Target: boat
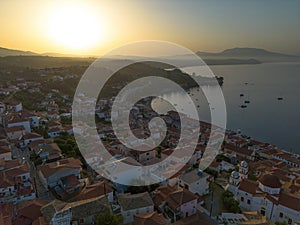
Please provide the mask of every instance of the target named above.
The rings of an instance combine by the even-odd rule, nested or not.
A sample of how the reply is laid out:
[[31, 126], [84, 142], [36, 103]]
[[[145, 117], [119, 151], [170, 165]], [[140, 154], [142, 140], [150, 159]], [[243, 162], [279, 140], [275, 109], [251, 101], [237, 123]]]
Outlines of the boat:
[[249, 100], [245, 100], [244, 103], [247, 104], [251, 102]]
[[243, 97], [244, 95], [245, 94], [240, 94], [240, 97]]
[[239, 106], [242, 108], [246, 108], [248, 106], [244, 105]]
[[283, 100], [283, 98], [282, 97], [278, 97], [277, 100]]

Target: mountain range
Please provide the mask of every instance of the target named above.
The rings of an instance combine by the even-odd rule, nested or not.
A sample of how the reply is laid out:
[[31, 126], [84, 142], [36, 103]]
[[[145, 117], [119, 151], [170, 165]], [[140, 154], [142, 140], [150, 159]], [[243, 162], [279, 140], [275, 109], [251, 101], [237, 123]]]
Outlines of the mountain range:
[[[196, 54], [202, 58], [207, 65], [227, 65], [250, 64], [257, 64], [267, 62], [285, 62], [300, 61], [300, 56], [292, 55], [269, 51], [264, 49], [254, 48], [234, 48], [230, 49], [227, 49], [221, 52], [216, 53], [206, 52], [196, 52]], [[18, 66], [43, 67], [47, 66], [50, 67], [61, 65], [87, 65], [94, 61], [96, 57], [75, 55], [71, 55], [55, 53], [49, 53], [39, 54], [34, 52], [17, 50], [0, 47], [0, 65]], [[199, 61], [190, 55], [175, 55], [167, 57], [168, 58], [177, 61], [181, 67], [198, 65]], [[131, 60], [144, 58], [139, 56], [113, 56], [112, 58], [120, 60]], [[156, 61], [155, 57], [152, 61]]]

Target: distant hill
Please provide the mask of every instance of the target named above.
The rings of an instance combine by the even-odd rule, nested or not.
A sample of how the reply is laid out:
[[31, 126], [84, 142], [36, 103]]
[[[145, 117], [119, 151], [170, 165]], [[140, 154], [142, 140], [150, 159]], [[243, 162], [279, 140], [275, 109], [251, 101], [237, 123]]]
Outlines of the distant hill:
[[25, 51], [10, 49], [0, 47], [0, 57], [9, 56], [35, 56], [39, 54], [33, 52], [27, 51]]
[[254, 48], [234, 48], [230, 49], [227, 49], [221, 52], [217, 53], [201, 52], [197, 52], [196, 54], [205, 59], [206, 58], [212, 58], [212, 59], [216, 58], [223, 59], [227, 58], [242, 59], [255, 59], [263, 62], [270, 61], [296, 61], [300, 60], [300, 56], [290, 55], [281, 53], [273, 52], [264, 49]]

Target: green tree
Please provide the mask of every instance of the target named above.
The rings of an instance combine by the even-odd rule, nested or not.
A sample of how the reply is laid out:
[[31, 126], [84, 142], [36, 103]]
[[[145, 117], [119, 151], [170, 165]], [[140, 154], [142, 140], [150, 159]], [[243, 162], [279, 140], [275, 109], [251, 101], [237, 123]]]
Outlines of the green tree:
[[123, 217], [121, 216], [117, 216], [113, 214], [109, 213], [103, 213], [99, 214], [99, 215], [96, 220], [96, 225], [118, 225], [123, 223]]
[[229, 191], [227, 190], [222, 193], [222, 200], [224, 205], [230, 212], [235, 213], [239, 213], [241, 211], [239, 206], [239, 202], [233, 198], [233, 194]]
[[277, 225], [287, 225], [287, 222], [286, 221], [278, 222], [278, 221], [274, 223]]

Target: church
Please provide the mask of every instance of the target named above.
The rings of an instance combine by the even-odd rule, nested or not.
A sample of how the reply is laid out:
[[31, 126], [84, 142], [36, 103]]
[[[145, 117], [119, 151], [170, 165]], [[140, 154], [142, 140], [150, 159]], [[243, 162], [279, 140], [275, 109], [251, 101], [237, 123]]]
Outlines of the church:
[[257, 181], [249, 180], [248, 177], [248, 173], [249, 169], [248, 164], [245, 160], [240, 163], [239, 171], [233, 171], [229, 179], [229, 183], [225, 188], [233, 193], [235, 198], [239, 203], [242, 210], [257, 211], [264, 215], [269, 219], [275, 222], [281, 222], [285, 221], [288, 224], [294, 224], [300, 221], [300, 198], [299, 194], [293, 193], [283, 189], [283, 185], [277, 176], [271, 173], [267, 173], [261, 176]]

